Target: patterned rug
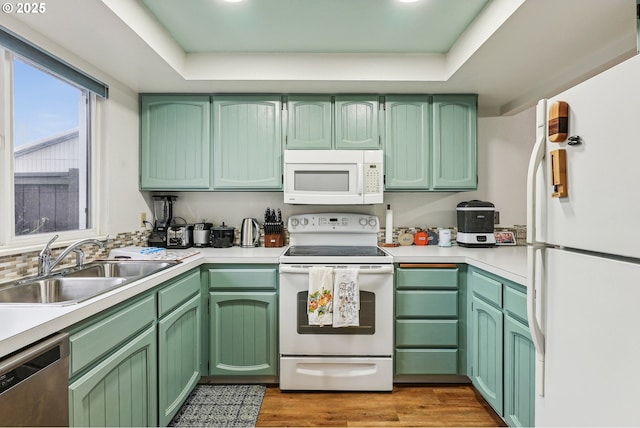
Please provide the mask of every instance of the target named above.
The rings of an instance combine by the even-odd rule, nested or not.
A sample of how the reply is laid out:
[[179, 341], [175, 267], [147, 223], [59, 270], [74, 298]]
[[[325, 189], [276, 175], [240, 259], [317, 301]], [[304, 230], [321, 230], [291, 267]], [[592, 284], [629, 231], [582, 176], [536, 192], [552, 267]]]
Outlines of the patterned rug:
[[262, 385], [220, 385], [198, 384], [169, 425], [177, 427], [255, 427], [259, 412], [266, 388]]

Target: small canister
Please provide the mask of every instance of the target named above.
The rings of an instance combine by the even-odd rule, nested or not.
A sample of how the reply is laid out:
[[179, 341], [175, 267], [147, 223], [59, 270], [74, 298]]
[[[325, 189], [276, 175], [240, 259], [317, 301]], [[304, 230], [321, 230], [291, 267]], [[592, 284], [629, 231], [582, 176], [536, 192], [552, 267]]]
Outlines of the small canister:
[[439, 241], [438, 245], [441, 247], [450, 247], [452, 246], [451, 239], [451, 230], [449, 229], [439, 229]]

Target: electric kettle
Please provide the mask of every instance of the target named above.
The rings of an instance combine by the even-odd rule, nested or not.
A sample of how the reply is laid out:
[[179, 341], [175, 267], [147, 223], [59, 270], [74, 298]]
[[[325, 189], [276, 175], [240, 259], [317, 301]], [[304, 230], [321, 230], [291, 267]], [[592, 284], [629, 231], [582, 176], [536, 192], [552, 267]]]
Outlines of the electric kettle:
[[241, 231], [241, 238], [240, 242], [242, 247], [255, 247], [259, 245], [260, 227], [258, 221], [254, 218], [245, 218], [242, 220]]

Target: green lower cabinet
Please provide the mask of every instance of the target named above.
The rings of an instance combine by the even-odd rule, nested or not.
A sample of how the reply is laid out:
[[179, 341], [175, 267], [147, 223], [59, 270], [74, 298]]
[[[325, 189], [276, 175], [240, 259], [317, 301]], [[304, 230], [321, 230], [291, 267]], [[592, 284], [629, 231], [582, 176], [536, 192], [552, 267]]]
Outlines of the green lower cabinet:
[[527, 326], [509, 316], [505, 316], [504, 334], [504, 419], [510, 427], [525, 427], [534, 426], [535, 404], [534, 386], [535, 382], [535, 349]]
[[199, 380], [200, 376], [201, 352], [201, 301], [200, 294], [196, 294], [183, 304], [158, 321], [158, 340], [159, 362], [158, 388], [159, 394], [159, 426], [166, 426], [177, 412]]
[[155, 325], [152, 325], [75, 381], [69, 385], [69, 426], [157, 426], [157, 369], [156, 362], [157, 354]]
[[469, 373], [474, 386], [510, 427], [534, 426], [535, 402], [535, 352], [527, 324], [526, 287], [470, 266], [468, 277], [469, 286], [472, 291], [469, 346], [470, 350]]
[[276, 291], [261, 292], [251, 291], [247, 292], [239, 291], [215, 291], [210, 293], [210, 365], [209, 374], [213, 376], [220, 375], [247, 376], [277, 376], [277, 312], [276, 308], [277, 296]]
[[471, 325], [472, 345], [471, 350], [472, 367], [471, 378], [473, 384], [498, 414], [503, 415], [503, 344], [502, 340], [503, 330], [503, 314], [501, 310], [473, 296], [472, 304]]
[[394, 373], [396, 382], [409, 382], [422, 381], [433, 375], [458, 375], [459, 348], [458, 269], [454, 264], [442, 269], [441, 265], [422, 264], [418, 266], [406, 267], [401, 266], [396, 270], [395, 289], [395, 336]]

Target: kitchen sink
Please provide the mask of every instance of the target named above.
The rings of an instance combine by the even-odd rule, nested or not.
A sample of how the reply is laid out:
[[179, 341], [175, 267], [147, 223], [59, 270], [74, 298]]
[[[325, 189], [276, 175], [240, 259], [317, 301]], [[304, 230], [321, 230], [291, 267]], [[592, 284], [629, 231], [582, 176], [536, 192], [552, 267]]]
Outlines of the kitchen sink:
[[0, 303], [21, 304], [66, 304], [77, 303], [113, 289], [129, 281], [127, 278], [83, 278], [49, 277], [51, 278], [35, 279], [31, 281], [23, 282], [0, 289]]
[[175, 261], [135, 261], [106, 260], [102, 261], [95, 261], [82, 266], [58, 271], [44, 277], [36, 277], [24, 279], [0, 286], [0, 305], [10, 304], [66, 305], [78, 303], [175, 265], [179, 263]]
[[138, 278], [146, 276], [167, 268], [179, 263], [174, 261], [131, 261], [109, 260], [91, 262], [79, 268], [75, 268], [67, 272], [63, 273], [64, 277], [109, 278], [113, 277], [130, 278]]

